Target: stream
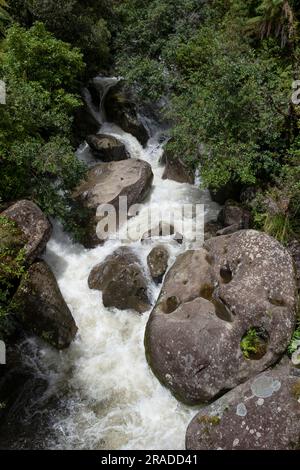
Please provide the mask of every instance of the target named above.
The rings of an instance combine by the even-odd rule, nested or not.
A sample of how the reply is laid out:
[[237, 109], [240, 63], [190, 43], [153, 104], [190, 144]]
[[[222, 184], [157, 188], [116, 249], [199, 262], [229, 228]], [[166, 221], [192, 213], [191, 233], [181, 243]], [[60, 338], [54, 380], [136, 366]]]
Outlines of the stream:
[[[78, 335], [69, 349], [63, 352], [57, 352], [33, 338], [28, 339], [26, 346], [30, 351], [28, 359], [36, 370], [47, 382], [47, 387], [28, 411], [26, 418], [31, 423], [36, 413], [43, 416], [43, 432], [34, 432], [31, 425], [30, 436], [14, 442], [17, 447], [57, 449], [143, 449], [180, 450], [185, 448], [185, 434], [187, 426], [197, 410], [179, 403], [158, 381], [147, 365], [144, 348], [144, 332], [150, 311], [143, 315], [103, 307], [101, 292], [89, 290], [87, 280], [91, 269], [123, 244], [119, 239], [111, 240], [91, 251], [71, 242], [58, 223], [54, 221], [54, 231], [44, 257], [53, 270], [63, 295], [78, 325]], [[164, 168], [160, 162], [165, 141], [162, 137], [164, 131], [157, 127], [145, 148], [131, 135], [112, 124], [105, 122], [101, 126], [101, 133], [113, 135], [123, 142], [131, 157], [145, 160], [151, 164], [154, 175], [152, 192], [145, 202], [145, 212], [150, 206], [159, 207], [160, 215], [168, 220], [169, 211], [188, 203], [204, 203], [206, 219], [215, 219], [219, 207], [212, 202], [208, 192], [200, 190], [198, 182], [195, 186], [162, 179]], [[161, 286], [156, 286], [148, 274], [146, 258], [156, 242], [142, 243], [138, 240], [129, 242], [131, 247], [139, 257], [149, 280], [149, 288], [153, 305], [158, 297]], [[170, 267], [179, 254], [192, 246], [185, 242], [182, 246], [170, 238], [165, 240], [171, 254]], [[91, 166], [95, 163], [86, 143], [78, 149], [77, 156]], [[145, 224], [145, 232], [148, 228], [144, 210], [139, 215], [129, 220], [128, 225]]]

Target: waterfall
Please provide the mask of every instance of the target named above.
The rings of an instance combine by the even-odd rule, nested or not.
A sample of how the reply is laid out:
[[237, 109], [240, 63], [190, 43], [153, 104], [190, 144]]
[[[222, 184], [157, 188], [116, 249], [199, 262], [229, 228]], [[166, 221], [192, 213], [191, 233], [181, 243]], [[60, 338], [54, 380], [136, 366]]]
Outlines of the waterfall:
[[93, 117], [98, 121], [99, 125], [103, 124], [106, 120], [106, 116], [105, 111], [104, 104], [107, 94], [111, 88], [117, 85], [121, 78], [115, 77], [110, 77], [96, 76], [92, 81], [93, 85], [99, 94], [99, 104], [97, 107], [94, 103], [92, 98], [91, 93], [88, 88], [83, 88], [83, 97]]

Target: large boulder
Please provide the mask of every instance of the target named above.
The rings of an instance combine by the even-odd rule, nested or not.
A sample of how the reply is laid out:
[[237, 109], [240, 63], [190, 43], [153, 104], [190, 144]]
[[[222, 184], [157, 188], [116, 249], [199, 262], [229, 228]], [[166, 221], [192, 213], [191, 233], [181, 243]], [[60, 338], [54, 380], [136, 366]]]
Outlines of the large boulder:
[[130, 159], [117, 162], [104, 163], [94, 166], [88, 173], [86, 179], [78, 186], [73, 195], [74, 199], [82, 206], [90, 211], [91, 215], [90, 219], [87, 225], [86, 236], [84, 242], [86, 247], [91, 248], [103, 243], [104, 239], [96, 233], [97, 225], [104, 216], [96, 214], [98, 207], [107, 204], [113, 205], [117, 211], [119, 209], [120, 196], [127, 196], [128, 210], [132, 204], [141, 203], [149, 193], [152, 185], [153, 177], [153, 173], [150, 165], [145, 161], [134, 159]]
[[122, 247], [106, 258], [104, 262], [94, 267], [90, 274], [88, 282], [90, 289], [99, 290], [103, 292], [103, 303], [105, 307], [114, 307], [121, 310], [131, 309], [141, 313], [149, 310], [151, 306], [147, 290], [147, 280], [144, 274], [140, 263], [137, 257], [131, 249], [127, 247]]
[[137, 108], [133, 101], [127, 94], [120, 90], [113, 88], [108, 93], [105, 102], [105, 108], [108, 121], [115, 123], [125, 131], [133, 135], [144, 146], [146, 145], [149, 138], [148, 132], [138, 116]]
[[166, 272], [168, 268], [169, 257], [170, 257], [168, 249], [164, 245], [160, 245], [153, 248], [149, 254], [147, 258], [147, 262], [150, 272], [151, 276], [155, 283], [159, 284], [161, 283]]
[[17, 202], [0, 214], [15, 222], [26, 238], [27, 242], [25, 245], [25, 253], [26, 261], [29, 265], [38, 257], [42, 254], [52, 234], [52, 227], [49, 221], [37, 205], [30, 201], [22, 200]]
[[114, 137], [109, 135], [101, 134], [87, 136], [86, 140], [92, 151], [93, 155], [97, 158], [99, 158], [105, 162], [115, 161], [119, 161], [124, 160], [129, 158], [129, 154], [127, 152], [124, 144]]
[[187, 252], [180, 256], [166, 276], [160, 297], [151, 315], [146, 329], [145, 342], [147, 359], [153, 371], [162, 383], [169, 387], [180, 400], [190, 404], [196, 404], [210, 401], [225, 390], [230, 390], [278, 361], [287, 348], [295, 326], [297, 297], [293, 263], [290, 255], [277, 241], [263, 233], [251, 230], [237, 232], [230, 236], [213, 238], [206, 242], [203, 249]]
[[41, 261], [35, 263], [30, 267], [20, 285], [14, 297], [14, 305], [16, 305], [16, 315], [18, 319], [22, 324], [25, 330], [28, 330], [58, 349], [63, 349], [69, 346], [75, 337], [77, 331], [77, 327], [70, 311], [63, 298], [54, 275], [51, 270], [45, 262]]
[[165, 169], [162, 178], [172, 180], [176, 182], [182, 183], [195, 184], [195, 175], [193, 171], [189, 168], [187, 166], [181, 159], [175, 158], [168, 149], [164, 152], [163, 161], [165, 164]]
[[188, 428], [186, 436], [186, 446], [188, 450], [300, 450], [300, 371], [292, 368], [288, 365], [281, 365], [272, 370], [269, 370], [249, 380], [230, 392], [214, 403], [202, 409], [192, 421]]

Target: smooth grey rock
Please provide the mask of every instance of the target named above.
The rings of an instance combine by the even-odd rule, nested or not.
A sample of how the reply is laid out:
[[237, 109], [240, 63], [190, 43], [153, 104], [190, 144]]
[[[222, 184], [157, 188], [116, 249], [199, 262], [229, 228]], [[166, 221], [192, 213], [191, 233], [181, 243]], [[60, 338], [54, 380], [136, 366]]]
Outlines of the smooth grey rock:
[[186, 449], [191, 450], [292, 450], [300, 449], [300, 372], [287, 365], [282, 365], [262, 373], [231, 391], [211, 405], [202, 409], [191, 422], [187, 430], [186, 439]]
[[[159, 298], [147, 325], [145, 337], [146, 356], [152, 369], [162, 383], [168, 387], [181, 400], [192, 405], [210, 401], [226, 390], [230, 390], [278, 361], [287, 348], [295, 327], [297, 298], [293, 262], [287, 250], [275, 240], [264, 233], [250, 230], [237, 232], [232, 235], [210, 239], [201, 250], [187, 252], [179, 257], [167, 275]], [[266, 353], [257, 360], [244, 358], [240, 343], [250, 328], [258, 328], [265, 332], [268, 337]]]

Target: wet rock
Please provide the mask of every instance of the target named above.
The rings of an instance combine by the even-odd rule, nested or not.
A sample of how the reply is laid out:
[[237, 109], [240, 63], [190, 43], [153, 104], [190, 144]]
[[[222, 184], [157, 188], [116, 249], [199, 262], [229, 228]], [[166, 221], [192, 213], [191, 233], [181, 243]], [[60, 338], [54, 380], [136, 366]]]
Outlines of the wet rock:
[[269, 370], [249, 380], [224, 396], [213, 404], [202, 409], [192, 421], [187, 430], [186, 439], [187, 450], [294, 450], [300, 448], [300, 372], [287, 365], [281, 365], [272, 370]]
[[52, 227], [49, 221], [37, 205], [30, 201], [22, 200], [17, 202], [1, 213], [1, 215], [7, 217], [16, 223], [20, 230], [21, 230], [28, 241], [25, 245], [26, 260], [29, 265], [38, 257], [42, 254], [52, 234]]
[[120, 310], [132, 309], [139, 313], [143, 313], [151, 308], [147, 290], [147, 280], [144, 274], [140, 263], [137, 257], [131, 249], [126, 247], [122, 247], [106, 258], [104, 262], [94, 267], [90, 274], [88, 281], [90, 289], [99, 290], [103, 292], [103, 303], [105, 307], [114, 307]]
[[157, 237], [163, 237], [170, 236], [175, 234], [175, 230], [174, 226], [168, 223], [164, 222], [159, 222], [159, 224], [143, 234], [141, 242]]
[[151, 166], [145, 161], [134, 159], [129, 159], [118, 162], [103, 163], [95, 166], [88, 173], [86, 179], [78, 186], [73, 195], [75, 201], [90, 211], [91, 216], [87, 224], [86, 235], [84, 242], [86, 247], [91, 248], [103, 243], [105, 239], [97, 230], [97, 225], [103, 218], [102, 214], [97, 213], [98, 207], [107, 204], [113, 205], [118, 212], [120, 196], [127, 196], [128, 211], [133, 204], [141, 203], [146, 198], [150, 191], [152, 185], [153, 177]]
[[94, 156], [101, 159], [105, 162], [115, 161], [119, 161], [124, 160], [129, 158], [129, 154], [127, 152], [124, 144], [114, 137], [109, 135], [101, 134], [87, 136], [86, 140], [90, 147]]
[[182, 244], [184, 239], [183, 235], [178, 232], [175, 232], [175, 227], [171, 224], [161, 221], [157, 226], [153, 227], [148, 231], [143, 234], [141, 241], [144, 242], [148, 241], [152, 239], [165, 237], [174, 236], [173, 238], [180, 244]]
[[166, 150], [163, 157], [163, 160], [166, 166], [162, 178], [172, 180], [177, 182], [182, 183], [194, 184], [195, 180], [195, 175], [193, 171], [187, 167], [187, 166], [183, 161], [179, 159], [175, 159], [173, 155], [167, 150]]
[[20, 285], [14, 297], [14, 302], [17, 306], [16, 316], [21, 323], [24, 329], [35, 334], [53, 346], [58, 349], [63, 349], [68, 347], [75, 337], [77, 332], [77, 327], [70, 311], [63, 298], [54, 275], [47, 264], [43, 260], [35, 263], [30, 267]]
[[166, 272], [168, 268], [169, 254], [168, 250], [165, 246], [161, 245], [153, 248], [148, 256], [147, 261], [150, 272], [153, 279], [157, 284], [161, 283]]
[[[181, 400], [190, 404], [207, 402], [218, 396], [222, 391], [231, 389], [278, 361], [287, 348], [295, 326], [296, 316], [296, 287], [292, 260], [288, 252], [277, 241], [263, 233], [250, 230], [237, 232], [229, 236], [213, 238], [207, 241], [203, 249], [195, 251], [189, 251], [180, 256], [167, 275], [158, 301], [151, 315], [146, 329], [145, 342], [147, 359], [154, 373]], [[241, 347], [241, 342], [249, 332], [253, 333], [258, 354], [246, 356]], [[266, 347], [261, 347], [262, 341]]]
[[110, 90], [106, 98], [105, 105], [106, 114], [109, 122], [115, 123], [125, 131], [133, 135], [144, 147], [147, 143], [149, 138], [148, 132], [138, 116], [137, 107], [129, 96], [121, 90], [115, 88]]

